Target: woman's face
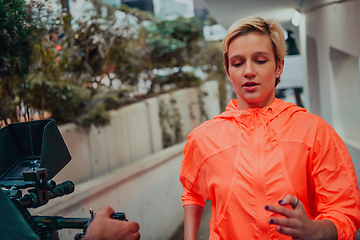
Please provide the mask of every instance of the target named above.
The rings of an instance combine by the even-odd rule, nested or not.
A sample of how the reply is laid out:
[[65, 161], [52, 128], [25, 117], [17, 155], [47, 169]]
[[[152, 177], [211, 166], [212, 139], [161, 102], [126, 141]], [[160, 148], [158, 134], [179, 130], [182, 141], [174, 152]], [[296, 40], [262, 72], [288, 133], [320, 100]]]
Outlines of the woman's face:
[[284, 63], [283, 59], [276, 67], [276, 65], [274, 53], [272, 47], [272, 43], [269, 36], [257, 32], [254, 32], [234, 38], [229, 44], [228, 55], [229, 66], [228, 73], [229, 78], [232, 83], [237, 94], [238, 104], [238, 108], [241, 110], [256, 107], [262, 107], [270, 105], [275, 100], [275, 84], [276, 78], [280, 77], [283, 69]]

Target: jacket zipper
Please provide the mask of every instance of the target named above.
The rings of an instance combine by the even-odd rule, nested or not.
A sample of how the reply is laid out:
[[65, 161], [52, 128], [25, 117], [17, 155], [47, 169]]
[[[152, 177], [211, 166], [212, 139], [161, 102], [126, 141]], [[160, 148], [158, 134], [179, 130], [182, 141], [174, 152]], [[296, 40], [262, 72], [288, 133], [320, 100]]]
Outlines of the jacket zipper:
[[260, 228], [261, 235], [262, 235], [261, 239], [268, 239], [266, 227], [266, 217], [264, 207], [265, 209], [265, 198], [263, 188], [264, 190], [263, 181], [264, 181], [263, 174], [262, 162], [263, 158], [261, 152], [262, 154], [263, 149], [261, 149], [261, 126], [257, 127], [254, 128], [259, 129], [256, 133], [255, 138], [256, 138], [256, 142], [257, 150], [258, 155], [256, 159], [256, 180], [258, 195], [259, 202], [258, 208]]

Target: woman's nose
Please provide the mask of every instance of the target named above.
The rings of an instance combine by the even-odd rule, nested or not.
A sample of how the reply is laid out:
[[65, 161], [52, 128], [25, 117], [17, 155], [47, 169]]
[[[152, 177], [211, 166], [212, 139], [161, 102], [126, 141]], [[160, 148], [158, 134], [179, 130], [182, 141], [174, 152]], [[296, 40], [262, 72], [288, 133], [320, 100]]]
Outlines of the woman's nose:
[[251, 77], [255, 76], [255, 72], [253, 67], [251, 63], [246, 63], [246, 67], [244, 71], [244, 76], [248, 78]]

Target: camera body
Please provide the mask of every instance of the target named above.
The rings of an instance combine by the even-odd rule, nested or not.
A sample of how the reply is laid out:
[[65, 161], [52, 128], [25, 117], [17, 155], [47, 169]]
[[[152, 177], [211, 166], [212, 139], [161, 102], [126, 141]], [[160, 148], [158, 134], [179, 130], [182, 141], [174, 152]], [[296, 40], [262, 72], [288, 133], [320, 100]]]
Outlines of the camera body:
[[[87, 227], [95, 215], [91, 212], [91, 218], [66, 218], [59, 216], [32, 216], [27, 208], [36, 208], [47, 204], [50, 199], [56, 198], [73, 192], [75, 188], [74, 182], [66, 181], [57, 185], [52, 178], [71, 160], [71, 156], [61, 135], [53, 119], [46, 120], [42, 120], [9, 124], [0, 130], [0, 187], [4, 188], [8, 197], [14, 204], [33, 231], [39, 236], [40, 240], [55, 240], [59, 239], [58, 230], [65, 228], [83, 229], [83, 233], [76, 235], [81, 239], [85, 234]], [[115, 213], [112, 217], [119, 220], [126, 220], [125, 213]], [[23, 196], [22, 189], [27, 189], [28, 193]]]

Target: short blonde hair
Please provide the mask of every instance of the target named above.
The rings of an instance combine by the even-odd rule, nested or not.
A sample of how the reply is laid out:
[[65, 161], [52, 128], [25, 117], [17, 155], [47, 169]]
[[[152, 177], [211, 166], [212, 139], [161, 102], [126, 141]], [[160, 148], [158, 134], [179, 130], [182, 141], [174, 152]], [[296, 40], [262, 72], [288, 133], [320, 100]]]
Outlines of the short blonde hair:
[[[283, 29], [281, 25], [276, 21], [271, 19], [266, 21], [259, 17], [247, 17], [238, 20], [232, 24], [223, 40], [222, 46], [224, 65], [227, 74], [229, 66], [228, 56], [228, 52], [229, 46], [232, 40], [237, 37], [253, 32], [258, 32], [263, 34], [268, 35], [272, 43], [272, 47], [274, 54], [277, 67], [280, 61], [284, 59], [286, 52], [286, 44]], [[276, 81], [275, 86], [280, 82], [280, 78], [277, 78]]]

